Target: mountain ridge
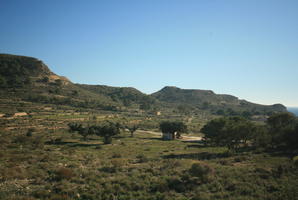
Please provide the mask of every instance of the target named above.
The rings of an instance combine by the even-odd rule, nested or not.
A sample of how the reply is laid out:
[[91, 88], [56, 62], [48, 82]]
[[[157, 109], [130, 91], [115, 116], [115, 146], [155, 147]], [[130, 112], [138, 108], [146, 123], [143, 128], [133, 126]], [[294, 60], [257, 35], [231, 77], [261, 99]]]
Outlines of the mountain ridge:
[[51, 71], [49, 67], [40, 60], [32, 57], [12, 55], [8, 54], [0, 54], [0, 86], [2, 89], [1, 96], [10, 96], [19, 98], [26, 101], [34, 101], [42, 103], [69, 104], [75, 107], [80, 107], [100, 109], [110, 109], [114, 110], [126, 108], [143, 109], [141, 110], [163, 109], [183, 111], [187, 106], [187, 110], [191, 110], [197, 112], [204, 110], [214, 114], [221, 114], [224, 112], [228, 114], [233, 114], [248, 111], [253, 114], [286, 111], [286, 107], [280, 104], [275, 104], [270, 106], [252, 103], [245, 100], [241, 100], [237, 97], [227, 94], [215, 94], [212, 90], [190, 89], [182, 89], [175, 86], [167, 86], [156, 92], [148, 95], [133, 87], [115, 87], [104, 85], [93, 85], [73, 83], [68, 78], [57, 75]]

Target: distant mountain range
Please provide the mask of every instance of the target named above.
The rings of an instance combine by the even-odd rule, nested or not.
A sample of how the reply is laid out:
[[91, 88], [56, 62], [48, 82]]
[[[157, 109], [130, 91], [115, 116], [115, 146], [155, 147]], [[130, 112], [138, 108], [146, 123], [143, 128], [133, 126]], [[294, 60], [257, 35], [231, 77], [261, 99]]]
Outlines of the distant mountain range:
[[[42, 104], [68, 105], [76, 108], [97, 109], [118, 111], [125, 110], [142, 110], [153, 111], [162, 110], [168, 112], [194, 113], [203, 111], [219, 115], [233, 115], [244, 114], [255, 115], [268, 114], [274, 112], [282, 112], [286, 111], [286, 107], [280, 104], [271, 105], [269, 106], [252, 103], [244, 100], [240, 100], [236, 97], [229, 95], [220, 95], [208, 90], [196, 90], [182, 89], [175, 87], [165, 87], [159, 91], [150, 95], [147, 95], [134, 88], [122, 87], [114, 87], [98, 85], [74, 84], [65, 77], [59, 76], [50, 71], [48, 67], [41, 61], [35, 58], [5, 54], [0, 54], [0, 88], [1, 86], [0, 97], [3, 102], [12, 102], [16, 103], [20, 101], [30, 102]], [[6, 107], [2, 106], [3, 110]]]

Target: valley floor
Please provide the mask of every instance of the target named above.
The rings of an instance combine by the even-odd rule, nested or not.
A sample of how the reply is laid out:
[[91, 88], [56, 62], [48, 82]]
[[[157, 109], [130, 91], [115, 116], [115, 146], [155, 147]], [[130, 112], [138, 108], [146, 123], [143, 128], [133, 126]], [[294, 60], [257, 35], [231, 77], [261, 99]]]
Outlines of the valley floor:
[[281, 199], [286, 200], [298, 199], [298, 167], [294, 165], [291, 157], [282, 154], [245, 151], [235, 154], [229, 154], [225, 148], [204, 146], [198, 141], [192, 141], [187, 139], [199, 139], [185, 136], [185, 140], [163, 141], [156, 132], [142, 131], [137, 131], [133, 139], [128, 132], [124, 132], [113, 139], [113, 143], [109, 145], [103, 145], [101, 138], [94, 136], [84, 142], [78, 134], [71, 134], [62, 128], [55, 131], [45, 130], [28, 137], [16, 132], [12, 133], [5, 132], [1, 134], [0, 143], [0, 199], [25, 200], [49, 199], [50, 200], [66, 199], [89, 200], [174, 200], [204, 200], [209, 199], [248, 200], [252, 199], [273, 200]]

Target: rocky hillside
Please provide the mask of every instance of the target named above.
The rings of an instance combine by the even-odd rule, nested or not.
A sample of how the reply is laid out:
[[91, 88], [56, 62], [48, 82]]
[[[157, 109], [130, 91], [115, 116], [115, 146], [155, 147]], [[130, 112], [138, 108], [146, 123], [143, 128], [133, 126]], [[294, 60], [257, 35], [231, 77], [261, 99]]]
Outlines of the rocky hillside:
[[70, 105], [71, 106], [81, 108], [87, 108], [109, 110], [117, 110], [122, 109], [125, 107], [146, 109], [150, 109], [151, 105], [155, 103], [155, 99], [133, 88], [125, 88], [94, 85], [90, 85], [74, 84], [65, 77], [59, 76], [50, 71], [48, 67], [41, 61], [35, 58], [22, 56], [4, 54], [0, 54], [0, 86], [1, 90], [0, 94], [2, 99], [11, 99], [14, 101], [27, 101], [45, 104]]
[[112, 110], [134, 109], [149, 110], [161, 110], [169, 112], [189, 112], [194, 113], [202, 111], [220, 115], [238, 115], [244, 112], [252, 114], [265, 114], [286, 111], [286, 108], [282, 105], [278, 104], [270, 106], [259, 105], [242, 100], [230, 95], [219, 95], [209, 90], [187, 90], [174, 87], [166, 87], [159, 91], [151, 95], [147, 95], [134, 88], [114, 87], [99, 85], [93, 85], [75, 84], [66, 78], [55, 74], [41, 61], [35, 58], [22, 56], [4, 54], [0, 54], [0, 99], [4, 102], [18, 102], [23, 101], [44, 104], [66, 105], [78, 108]]
[[161, 90], [150, 95], [160, 101], [169, 103], [173, 106], [181, 107], [182, 110], [186, 105], [192, 109], [196, 109], [209, 110], [214, 113], [221, 114], [231, 114], [231, 115], [244, 112], [249, 112], [252, 114], [265, 114], [271, 112], [286, 112], [286, 107], [280, 104], [277, 104], [268, 106], [251, 103], [247, 101], [238, 99], [237, 97], [231, 95], [219, 94], [215, 94], [213, 91], [209, 90], [182, 89], [175, 87], [171, 87], [167, 86]]

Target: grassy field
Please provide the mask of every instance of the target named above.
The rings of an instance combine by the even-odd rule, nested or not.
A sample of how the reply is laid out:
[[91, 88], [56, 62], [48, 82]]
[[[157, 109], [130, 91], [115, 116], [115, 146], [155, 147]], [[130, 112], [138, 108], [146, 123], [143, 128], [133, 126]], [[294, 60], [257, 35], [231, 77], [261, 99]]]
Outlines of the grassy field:
[[31, 137], [25, 136], [25, 131], [2, 131], [0, 139], [0, 199], [23, 200], [45, 199], [54, 200], [62, 199], [93, 200], [146, 200], [160, 200], [164, 199], [191, 200], [226, 199], [233, 200], [266, 199], [270, 200], [285, 199], [298, 199], [298, 168], [294, 163], [291, 156], [279, 154], [278, 152], [270, 153], [251, 151], [234, 154], [227, 153], [227, 149], [216, 147], [206, 147], [198, 142], [184, 141], [164, 141], [158, 136], [141, 131], [137, 132], [133, 139], [128, 132], [123, 132], [113, 139], [113, 143], [109, 145], [103, 145], [101, 138], [93, 136], [84, 142], [78, 134], [70, 134], [64, 129], [59, 129], [53, 132], [49, 130], [35, 131]]

